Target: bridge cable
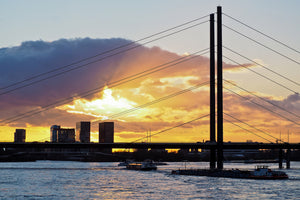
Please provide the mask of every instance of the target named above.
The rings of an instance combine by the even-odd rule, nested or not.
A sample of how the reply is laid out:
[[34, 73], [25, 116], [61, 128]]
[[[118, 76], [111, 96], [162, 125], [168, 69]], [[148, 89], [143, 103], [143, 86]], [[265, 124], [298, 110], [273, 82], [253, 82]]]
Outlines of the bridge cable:
[[[150, 135], [152, 136], [157, 135], [171, 130], [185, 125], [201, 119], [209, 116], [209, 114], [202, 116], [194, 119], [187, 122], [185, 122], [181, 124], [174, 126], [170, 128], [168, 128], [153, 134]], [[139, 139], [133, 141], [130, 143], [134, 143], [143, 139], [147, 138], [147, 136], [146, 136], [144, 137], [143, 137]]]
[[282, 118], [283, 118], [299, 126], [300, 126], [300, 124], [299, 123], [292, 120], [280, 114], [275, 112], [270, 109], [266, 108], [266, 107], [259, 104], [255, 102], [251, 101], [251, 99], [245, 97], [225, 87], [222, 87], [225, 89], [231, 92], [232, 93], [233, 93], [242, 98], [248, 101], [249, 101], [254, 104], [260, 107], [261, 107], [266, 110], [279, 116]]
[[[148, 75], [168, 68], [198, 57], [198, 56], [206, 54], [207, 52], [202, 53], [200, 52], [206, 51], [209, 49], [207, 48], [202, 50], [201, 50], [187, 56], [159, 65], [144, 71], [138, 73], [110, 83], [108, 83], [99, 87], [86, 91], [75, 96], [69, 97], [55, 102], [47, 105], [40, 108], [29, 111], [0, 121], [0, 123], [6, 122], [5, 123], [7, 124], [15, 121], [21, 119], [40, 113], [53, 108], [54, 107], [68, 103], [76, 99], [86, 97], [91, 95], [103, 89], [105, 86], [109, 86], [110, 88], [118, 86], [123, 84], [140, 78]], [[202, 54], [197, 55], [196, 56], [197, 52]]]
[[294, 48], [293, 48], [286, 44], [276, 39], [275, 38], [268, 35], [262, 32], [257, 29], [252, 27], [233, 17], [228, 15], [229, 14], [223, 13], [222, 14], [224, 15], [229, 18], [230, 18], [235, 21], [255, 31], [268, 38], [288, 48], [291, 50], [300, 54], [300, 51], [299, 51]]
[[159, 35], [186, 25], [205, 18], [209, 16], [210, 15], [206, 15], [206, 16], [201, 17], [176, 26], [170, 28], [157, 33], [151, 35], [129, 43], [124, 45], [119, 46], [115, 48], [105, 51], [95, 55], [82, 59], [55, 69], [37, 75], [15, 83], [5, 87], [0, 88], [0, 89], [4, 89], [15, 85], [21, 83], [25, 82], [43, 75], [54, 72], [59, 70], [73, 65], [78, 64], [84, 61], [100, 56], [114, 51], [131, 45], [137, 43], [155, 36]]
[[[160, 102], [177, 96], [193, 90], [198, 88], [209, 84], [209, 81], [205, 81], [207, 82], [200, 83], [196, 85], [183, 90], [181, 90], [177, 92], [171, 94], [149, 102], [135, 107], [118, 113], [108, 116], [109, 120], [110, 119], [116, 118], [129, 113], [133, 112], [142, 108], [148, 107], [149, 106]], [[100, 121], [103, 121], [101, 120], [103, 119], [99, 120], [92, 121], [92, 123], [96, 123]]]
[[33, 84], [41, 82], [55, 77], [66, 73], [72, 71], [73, 71], [91, 64], [101, 61], [106, 59], [131, 50], [137, 48], [141, 46], [157, 40], [164, 38], [190, 28], [193, 27], [197, 26], [204, 23], [208, 22], [209, 21], [205, 21], [192, 26], [186, 28], [178, 31], [161, 37], [135, 46], [119, 52], [112, 54], [94, 61], [92, 61], [88, 63], [72, 68], [56, 74], [50, 76], [36, 81], [30, 83], [13, 89], [0, 93], [0, 95], [6, 94], [19, 89], [29, 86], [33, 85]]
[[[56, 102], [42, 107], [42, 109], [47, 110], [51, 109], [52, 107], [50, 106], [55, 106], [58, 104], [62, 104], [67, 103], [76, 99], [88, 96], [93, 94], [104, 88], [106, 86], [115, 87], [122, 84], [132, 81], [145, 76], [162, 70], [181, 63], [195, 58], [197, 57], [195, 54], [203, 51], [208, 49], [209, 48], [202, 50], [192, 54], [186, 57], [182, 57], [178, 59], [176, 59], [172, 61], [152, 68], [136, 74], [130, 76], [107, 84], [88, 91], [82, 93], [77, 95], [76, 97], [73, 96]], [[35, 109], [28, 112], [0, 121], [1, 122], [2, 122], [13, 119], [17, 117], [23, 116], [23, 115], [32, 113], [33, 112], [37, 112], [32, 114], [32, 115], [40, 113], [41, 112], [40, 109]], [[159, 69], [156, 69], [160, 67], [164, 67]], [[28, 115], [24, 117], [31, 116], [31, 115]], [[201, 53], [203, 54], [207, 53], [206, 51], [205, 53]], [[144, 74], [142, 74], [146, 72], [148, 73]], [[177, 61], [179, 62], [174, 62]], [[130, 80], [125, 80], [128, 79]]]
[[229, 60], [242, 67], [243, 67], [248, 70], [268, 80], [286, 89], [287, 90], [292, 92], [298, 94], [299, 92], [293, 90], [281, 84], [276, 81], [273, 80], [264, 75], [253, 70], [248, 67], [246, 67], [243, 65], [231, 59], [223, 54], [223, 57]]
[[271, 143], [273, 143], [273, 142], [267, 139], [266, 138], [259, 135], [245, 128], [244, 128], [241, 126], [235, 123], [224, 118], [225, 122], [226, 120], [227, 122], [232, 124], [250, 133], [257, 136], [258, 137], [259, 137]]
[[239, 119], [238, 119], [235, 117], [227, 113], [223, 113], [226, 115], [244, 124], [245, 124], [250, 127], [253, 128], [258, 131], [264, 134], [270, 136], [268, 137], [272, 137], [272, 138], [282, 142], [284, 142], [283, 140], [279, 139], [276, 137], [275, 137], [268, 133], [249, 124]]
[[234, 29], [227, 26], [223, 24], [222, 24], [223, 26], [232, 31], [254, 42], [255, 42], [255, 43], [260, 45], [271, 51], [272, 51], [277, 54], [299, 65], [300, 65], [300, 62], [297, 61], [277, 51], [272, 48], [269, 47], [265, 45], [260, 42], [259, 42], [244, 34], [239, 32], [240, 31], [237, 31]]
[[[207, 21], [201, 22], [190, 26], [179, 30], [160, 37], [141, 44], [137, 44], [137, 45], [110, 55], [101, 58], [84, 64], [78, 66], [61, 72], [42, 79], [37, 80], [19, 87], [9, 90], [0, 93], [0, 95], [6, 94], [19, 89], [26, 87], [45, 80], [67, 73], [94, 63], [99, 62], [103, 60], [120, 54], [134, 49], [150, 43], [170, 36], [189, 29], [200, 25], [208, 22], [208, 19]], [[152, 35], [136, 41], [111, 49], [90, 57], [80, 60], [64, 66], [48, 71], [26, 79], [7, 86], [0, 88], [0, 90], [6, 89], [20, 84], [49, 74], [60, 70], [83, 62], [114, 51], [134, 44], [141, 41], [152, 37], [169, 31], [192, 22], [202, 19], [208, 16], [203, 16], [205, 17], [200, 18], [166, 30]]]
[[286, 112], [299, 118], [300, 118], [300, 116], [295, 113], [292, 112], [280, 106], [275, 104], [270, 101], [266, 100], [266, 99], [259, 96], [239, 86], [238, 85], [231, 82], [225, 79], [222, 79], [226, 82], [246, 92], [266, 102]]
[[254, 61], [247, 57], [229, 48], [225, 46], [222, 46], [226, 49], [246, 59], [251, 62], [256, 64], [257, 65], [258, 65], [271, 72], [291, 82], [297, 85], [298, 86], [300, 86], [300, 84], [298, 82], [294, 81], [287, 77], [282, 75], [279, 73], [259, 63]]

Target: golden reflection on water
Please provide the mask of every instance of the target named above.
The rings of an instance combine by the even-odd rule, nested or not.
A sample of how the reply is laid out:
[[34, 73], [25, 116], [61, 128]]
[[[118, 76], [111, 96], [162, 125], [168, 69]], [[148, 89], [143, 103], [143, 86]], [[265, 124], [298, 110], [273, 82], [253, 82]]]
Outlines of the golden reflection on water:
[[[181, 168], [184, 163], [167, 163], [170, 165], [159, 166], [157, 171], [144, 172], [131, 170], [127, 170], [117, 166], [118, 163], [102, 163], [62, 162], [46, 161], [42, 162], [14, 163], [0, 163], [0, 199], [22, 199], [26, 198], [31, 199], [135, 199], [206, 199], [210, 198], [215, 199], [268, 199], [273, 198], [283, 199], [287, 197], [291, 199], [299, 198], [300, 162], [292, 162], [291, 166], [298, 169], [286, 170], [291, 178], [290, 180], [271, 181], [259, 180], [249, 180], [209, 177], [185, 176], [171, 175], [171, 170]], [[230, 168], [252, 168], [255, 166], [250, 165], [231, 163], [225, 163], [225, 167]], [[196, 168], [208, 166], [208, 163], [197, 163], [189, 162], [187, 167]]]

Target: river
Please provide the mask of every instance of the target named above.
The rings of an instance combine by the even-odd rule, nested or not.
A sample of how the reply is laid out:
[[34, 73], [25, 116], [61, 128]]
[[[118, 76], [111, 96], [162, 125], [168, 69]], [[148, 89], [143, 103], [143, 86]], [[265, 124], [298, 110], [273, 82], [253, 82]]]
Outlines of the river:
[[[300, 162], [291, 162], [291, 170], [282, 169], [291, 177], [287, 180], [254, 180], [225, 178], [171, 175], [171, 170], [181, 168], [204, 168], [209, 166], [207, 162], [185, 163], [176, 162], [166, 165], [158, 166], [158, 170], [148, 172], [127, 170], [116, 165], [119, 163], [91, 163], [77, 162], [55, 161], [39, 161], [35, 162], [22, 162], [0, 163], [0, 199], [108, 199], [219, 199], [300, 199]], [[240, 168], [253, 169], [255, 165], [249, 164], [225, 163], [224, 168]], [[267, 163], [271, 168], [276, 169], [279, 165]]]

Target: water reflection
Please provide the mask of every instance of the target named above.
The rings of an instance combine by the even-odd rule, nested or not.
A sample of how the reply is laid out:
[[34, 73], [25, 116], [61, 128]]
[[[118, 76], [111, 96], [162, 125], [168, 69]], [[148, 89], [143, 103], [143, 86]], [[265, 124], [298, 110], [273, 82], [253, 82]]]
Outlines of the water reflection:
[[[45, 162], [15, 163], [0, 163], [0, 199], [167, 199], [187, 199], [191, 198], [202, 199], [206, 199], [210, 198], [215, 199], [283, 199], [287, 197], [291, 199], [297, 199], [300, 195], [298, 184], [300, 179], [300, 163], [293, 162], [291, 166], [295, 169], [285, 171], [291, 176], [291, 180], [278, 180], [274, 181], [258, 180], [247, 180], [211, 177], [181, 176], [171, 175], [171, 170], [185, 167], [183, 163], [169, 163], [169, 165], [158, 166], [157, 172], [147, 172], [127, 170], [117, 167], [117, 163], [92, 163], [70, 162], [61, 162], [43, 161]], [[226, 164], [225, 167], [232, 168], [254, 168], [254, 165], [231, 164]], [[187, 167], [191, 168], [208, 167], [208, 163], [188, 163]], [[277, 168], [275, 164], [271, 168]]]

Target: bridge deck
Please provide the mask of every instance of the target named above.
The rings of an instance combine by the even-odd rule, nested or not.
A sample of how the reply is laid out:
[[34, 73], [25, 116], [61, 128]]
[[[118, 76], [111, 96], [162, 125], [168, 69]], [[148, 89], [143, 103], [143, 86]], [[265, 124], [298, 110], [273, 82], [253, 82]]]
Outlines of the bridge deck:
[[[46, 143], [28, 142], [24, 143], [0, 142], [0, 148], [119, 148], [123, 149], [125, 148], [144, 149], [148, 148], [155, 149], [193, 149], [191, 148], [198, 149], [212, 149], [217, 148], [217, 143]], [[300, 143], [224, 143], [224, 149], [300, 149]]]

